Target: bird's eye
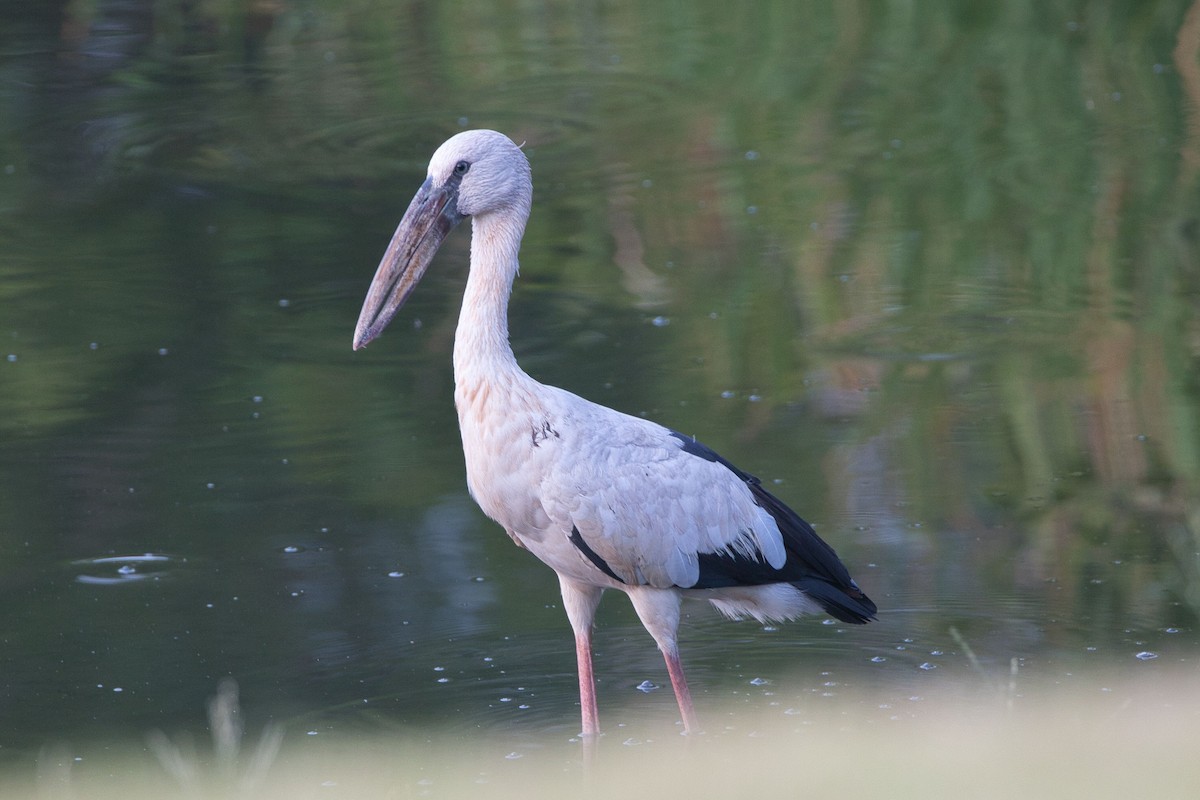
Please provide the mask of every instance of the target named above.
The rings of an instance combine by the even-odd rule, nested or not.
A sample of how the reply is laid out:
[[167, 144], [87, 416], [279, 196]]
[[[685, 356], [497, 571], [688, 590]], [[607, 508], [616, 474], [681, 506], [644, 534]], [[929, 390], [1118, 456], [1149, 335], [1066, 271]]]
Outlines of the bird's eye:
[[461, 177], [467, 173], [470, 168], [470, 164], [465, 161], [458, 161], [454, 168], [454, 174]]

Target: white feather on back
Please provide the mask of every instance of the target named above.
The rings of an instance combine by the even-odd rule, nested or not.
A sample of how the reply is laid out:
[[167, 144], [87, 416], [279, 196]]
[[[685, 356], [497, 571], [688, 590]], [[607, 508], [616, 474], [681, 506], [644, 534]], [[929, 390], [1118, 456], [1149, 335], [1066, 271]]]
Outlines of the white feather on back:
[[537, 498], [552, 524], [564, 535], [576, 528], [589, 548], [626, 582], [662, 588], [694, 586], [699, 576], [698, 553], [724, 553], [764, 561], [773, 567], [783, 567], [786, 557], [781, 534], [773, 518], [755, 503], [747, 485], [725, 466], [683, 451], [681, 441], [662, 426], [599, 406], [562, 390], [539, 386], [548, 424], [556, 435], [540, 442], [524, 467], [537, 473]]

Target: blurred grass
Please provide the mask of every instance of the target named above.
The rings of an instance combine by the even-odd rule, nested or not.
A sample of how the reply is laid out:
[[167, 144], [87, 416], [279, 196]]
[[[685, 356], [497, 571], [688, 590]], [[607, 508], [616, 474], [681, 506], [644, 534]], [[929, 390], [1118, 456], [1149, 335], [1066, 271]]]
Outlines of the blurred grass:
[[944, 695], [913, 698], [903, 707], [867, 696], [851, 697], [814, 713], [731, 716], [737, 723], [722, 725], [722, 714], [708, 711], [709, 731], [685, 740], [664, 724], [655, 727], [659, 738], [632, 739], [623, 731], [608, 731], [587, 761], [577, 740], [514, 743], [497, 734], [468, 739], [433, 728], [372, 737], [292, 737], [280, 750], [271, 730], [238, 753], [237, 709], [225, 700], [213, 702], [214, 748], [184, 748], [192, 766], [182, 770], [162, 757], [161, 744], [144, 750], [116, 744], [105, 754], [78, 761], [67, 746], [44, 749], [36, 768], [0, 775], [0, 796], [14, 800], [38, 798], [297, 798], [536, 797], [863, 797], [976, 798], [1052, 797], [1061, 798], [1194, 797], [1198, 774], [1194, 746], [1200, 735], [1200, 679], [1193, 670], [1171, 674], [1156, 669], [1151, 679], [1089, 677], [1065, 687], [1052, 685], [1019, 688], [1009, 703], [1003, 693], [970, 699], [943, 685]]

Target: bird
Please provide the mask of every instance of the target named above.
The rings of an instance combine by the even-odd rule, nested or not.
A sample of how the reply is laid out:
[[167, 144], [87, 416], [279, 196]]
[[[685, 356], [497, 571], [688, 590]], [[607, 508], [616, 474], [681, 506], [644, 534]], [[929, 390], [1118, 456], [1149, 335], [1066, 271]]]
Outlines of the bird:
[[835, 552], [805, 521], [759, 482], [691, 436], [587, 400], [565, 390], [537, 382], [519, 367], [508, 337], [508, 306], [518, 267], [518, 253], [532, 203], [531, 167], [523, 149], [502, 132], [469, 129], [447, 139], [432, 155], [425, 178], [400, 221], [369, 286], [354, 333], [353, 350], [361, 349], [379, 336], [412, 293], [450, 231], [464, 220], [471, 219], [469, 269], [453, 346], [454, 391], [469, 492], [484, 513], [557, 574], [564, 608], [575, 638], [583, 738], [594, 742], [600, 731], [592, 657], [592, 632], [597, 605], [606, 589], [624, 592], [663, 656], [686, 735], [701, 732], [677, 646], [682, 599], [699, 597], [733, 620], [749, 616], [764, 623], [823, 613], [847, 623], [861, 624], [876, 619], [877, 607], [851, 577]]

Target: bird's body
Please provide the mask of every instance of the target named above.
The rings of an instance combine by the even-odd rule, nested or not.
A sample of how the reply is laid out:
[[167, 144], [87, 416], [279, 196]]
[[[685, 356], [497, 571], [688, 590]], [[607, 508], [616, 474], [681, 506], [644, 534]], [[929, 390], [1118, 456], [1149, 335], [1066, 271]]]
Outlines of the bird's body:
[[800, 518], [746, 474], [694, 440], [647, 420], [627, 415], [533, 380], [518, 367], [507, 337], [507, 304], [517, 269], [517, 253], [529, 211], [532, 188], [526, 157], [506, 136], [490, 131], [468, 131], [451, 138], [433, 155], [428, 178], [408, 209], [376, 274], [356, 330], [355, 349], [376, 337], [407, 298], [449, 229], [466, 216], [472, 217], [471, 266], [454, 346], [455, 394], [470, 493], [485, 513], [558, 574], [566, 611], [576, 635], [584, 734], [598, 733], [590, 651], [592, 619], [604, 589], [624, 590], [664, 655], [687, 731], [697, 727], [675, 640], [683, 596], [705, 598], [728, 616], [780, 620], [822, 611], [856, 624], [872, 619], [877, 608], [852, 580], [832, 549]]

